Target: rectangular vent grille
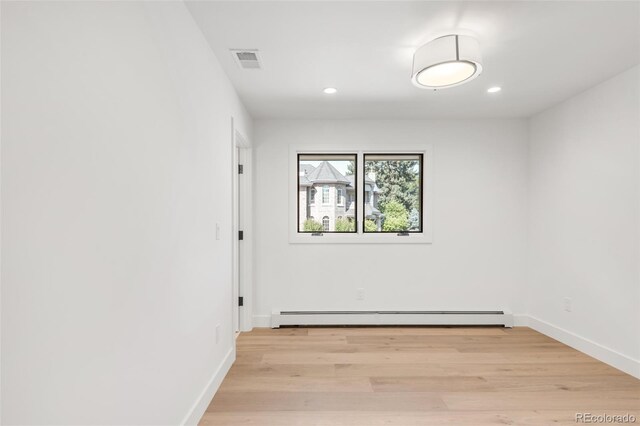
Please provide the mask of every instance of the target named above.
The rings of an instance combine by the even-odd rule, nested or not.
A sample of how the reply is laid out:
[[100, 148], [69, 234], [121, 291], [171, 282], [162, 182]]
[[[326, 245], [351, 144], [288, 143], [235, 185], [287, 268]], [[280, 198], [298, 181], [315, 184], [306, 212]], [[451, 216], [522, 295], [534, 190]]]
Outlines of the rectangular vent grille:
[[239, 60], [242, 61], [257, 61], [257, 55], [253, 52], [237, 52], [236, 54]]
[[261, 69], [261, 63], [258, 51], [256, 50], [230, 49], [232, 54], [236, 63], [237, 63], [240, 68], [247, 69]]

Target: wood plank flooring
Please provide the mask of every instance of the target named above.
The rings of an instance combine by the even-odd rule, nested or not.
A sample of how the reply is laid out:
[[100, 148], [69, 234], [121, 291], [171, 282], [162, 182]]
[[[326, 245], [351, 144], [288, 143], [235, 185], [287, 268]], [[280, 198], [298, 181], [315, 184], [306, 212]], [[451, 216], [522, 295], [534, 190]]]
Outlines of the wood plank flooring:
[[361, 426], [393, 425], [400, 426], [431, 425], [576, 425], [575, 413], [610, 414], [630, 414], [636, 416], [636, 424], [640, 424], [640, 381], [565, 345], [525, 327], [509, 329], [490, 327], [473, 327], [391, 328], [308, 328], [256, 329], [237, 338], [237, 359], [201, 421], [201, 425], [313, 426], [318, 425]]

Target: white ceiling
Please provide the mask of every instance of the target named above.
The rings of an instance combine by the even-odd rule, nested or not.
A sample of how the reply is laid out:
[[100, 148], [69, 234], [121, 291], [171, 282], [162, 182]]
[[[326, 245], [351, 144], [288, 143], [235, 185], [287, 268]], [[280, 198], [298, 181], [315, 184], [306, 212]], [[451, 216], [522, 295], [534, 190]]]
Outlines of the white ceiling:
[[[333, 118], [528, 117], [640, 63], [640, 3], [636, 1], [608, 1], [596, 2], [574, 1], [450, 2], [430, 1], [348, 1], [246, 2], [188, 1], [187, 5], [249, 111], [256, 118]], [[435, 92], [414, 87], [410, 80], [413, 50], [437, 36], [455, 32], [476, 35], [482, 49], [484, 69], [482, 75], [468, 84]], [[230, 48], [260, 49], [263, 70], [241, 70], [229, 52]], [[495, 85], [503, 86], [502, 92], [490, 96], [485, 89]], [[337, 87], [337, 95], [324, 95], [321, 90], [326, 87]]]

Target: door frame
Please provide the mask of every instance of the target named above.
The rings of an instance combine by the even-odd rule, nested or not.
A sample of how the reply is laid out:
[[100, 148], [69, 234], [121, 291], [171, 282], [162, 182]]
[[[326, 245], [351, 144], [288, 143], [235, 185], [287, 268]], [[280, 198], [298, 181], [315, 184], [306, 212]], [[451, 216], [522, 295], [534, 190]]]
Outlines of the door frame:
[[[232, 316], [233, 332], [240, 331], [250, 331], [253, 327], [252, 323], [253, 287], [253, 258], [253, 250], [252, 177], [252, 151], [250, 142], [241, 130], [236, 127], [232, 116], [232, 139], [231, 143], [232, 163], [232, 263]], [[238, 296], [243, 296], [243, 307], [238, 306]], [[243, 164], [243, 174], [239, 175], [238, 164]], [[239, 241], [239, 230], [243, 231], [243, 240]]]

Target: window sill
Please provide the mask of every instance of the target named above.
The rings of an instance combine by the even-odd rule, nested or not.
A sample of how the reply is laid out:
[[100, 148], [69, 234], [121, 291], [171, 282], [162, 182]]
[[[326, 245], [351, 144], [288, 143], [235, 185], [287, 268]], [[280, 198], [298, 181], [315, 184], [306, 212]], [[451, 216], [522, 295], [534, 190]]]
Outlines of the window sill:
[[368, 233], [370, 234], [358, 233], [348, 233], [344, 234], [324, 233], [320, 236], [309, 234], [296, 233], [295, 231], [289, 235], [289, 243], [292, 244], [432, 244], [432, 237], [430, 233], [415, 233], [404, 236], [399, 236], [395, 233], [384, 234]]

